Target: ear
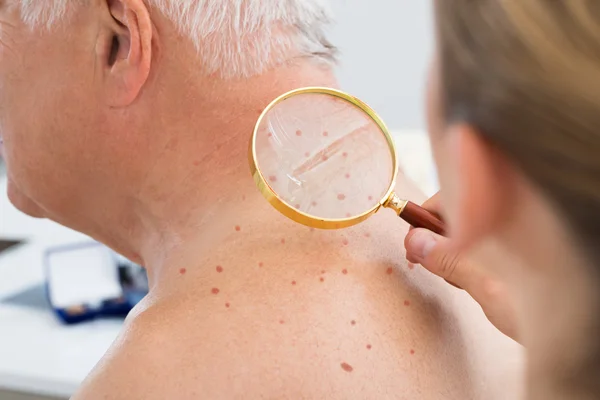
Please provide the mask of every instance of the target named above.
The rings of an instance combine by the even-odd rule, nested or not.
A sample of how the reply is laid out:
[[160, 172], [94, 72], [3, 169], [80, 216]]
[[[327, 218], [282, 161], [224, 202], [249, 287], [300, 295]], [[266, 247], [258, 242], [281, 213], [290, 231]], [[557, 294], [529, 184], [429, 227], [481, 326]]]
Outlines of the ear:
[[511, 208], [515, 206], [512, 195], [517, 183], [516, 179], [517, 175], [513, 164], [494, 146], [490, 143], [473, 127], [465, 124], [459, 124], [450, 127], [445, 134], [448, 141], [446, 148], [448, 152], [446, 165], [453, 170], [452, 187], [447, 193], [441, 192], [445, 195], [446, 208], [452, 227], [451, 233], [456, 245], [460, 247], [469, 247], [482, 238], [494, 233], [510, 214]]
[[149, 11], [143, 0], [106, 0], [107, 11], [109, 15], [105, 24], [105, 28], [99, 38], [97, 55], [102, 66], [104, 91], [106, 100], [109, 105], [115, 107], [124, 107], [130, 104], [137, 98], [149, 76], [152, 57], [152, 47], [153, 31]]

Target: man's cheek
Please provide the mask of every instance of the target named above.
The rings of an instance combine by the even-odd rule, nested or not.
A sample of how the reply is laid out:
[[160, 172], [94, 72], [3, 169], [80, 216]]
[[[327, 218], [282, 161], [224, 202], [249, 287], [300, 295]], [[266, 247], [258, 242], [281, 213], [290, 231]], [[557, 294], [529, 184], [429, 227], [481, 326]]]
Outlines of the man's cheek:
[[17, 185], [9, 177], [7, 188], [7, 193], [9, 201], [11, 202], [13, 206], [22, 212], [32, 217], [39, 218], [43, 218], [44, 214], [43, 210], [37, 204], [21, 191], [19, 189]]

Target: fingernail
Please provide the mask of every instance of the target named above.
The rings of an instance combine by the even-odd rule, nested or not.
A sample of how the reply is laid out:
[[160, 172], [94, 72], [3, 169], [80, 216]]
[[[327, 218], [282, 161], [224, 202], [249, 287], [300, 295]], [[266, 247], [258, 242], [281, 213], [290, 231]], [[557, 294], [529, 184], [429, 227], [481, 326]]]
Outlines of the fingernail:
[[425, 259], [434, 247], [436, 244], [436, 238], [429, 232], [421, 230], [415, 232], [410, 239], [407, 250], [414, 256], [420, 259]]

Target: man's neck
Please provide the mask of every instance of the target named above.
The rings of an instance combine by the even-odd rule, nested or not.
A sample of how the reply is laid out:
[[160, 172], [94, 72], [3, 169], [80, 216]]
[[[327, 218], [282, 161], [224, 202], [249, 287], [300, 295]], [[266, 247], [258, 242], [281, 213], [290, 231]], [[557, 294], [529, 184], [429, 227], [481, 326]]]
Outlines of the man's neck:
[[196, 84], [189, 83], [187, 107], [174, 112], [175, 118], [167, 123], [173, 128], [167, 132], [168, 138], [162, 154], [152, 165], [146, 181], [142, 186], [134, 209], [136, 223], [133, 247], [143, 263], [150, 269], [156, 269], [176, 257], [184, 257], [188, 244], [198, 250], [202, 245], [217, 237], [216, 231], [225, 226], [232, 231], [236, 225], [235, 218], [245, 218], [243, 214], [252, 213], [253, 204], [260, 200], [249, 171], [248, 146], [257, 118], [264, 108], [276, 97], [292, 89], [307, 86], [337, 87], [332, 71], [307, 62], [300, 65], [282, 67], [260, 76], [244, 80], [230, 81], [205, 80]]

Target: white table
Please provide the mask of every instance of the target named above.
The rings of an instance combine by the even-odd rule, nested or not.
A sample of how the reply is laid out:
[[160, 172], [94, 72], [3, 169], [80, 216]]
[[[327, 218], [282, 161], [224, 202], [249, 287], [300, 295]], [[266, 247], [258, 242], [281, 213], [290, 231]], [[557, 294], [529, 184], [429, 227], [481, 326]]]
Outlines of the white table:
[[[119, 332], [121, 324], [118, 320], [99, 320], [72, 326], [63, 326], [50, 312], [27, 307], [8, 305], [0, 302], [0, 391], [8, 390], [32, 394], [69, 398], [108, 348]], [[6, 181], [0, 176], [0, 238], [24, 238], [29, 241], [26, 245], [0, 256], [0, 300], [43, 282], [42, 254], [47, 248], [59, 244], [75, 243], [91, 240], [80, 234], [48, 221], [28, 218], [13, 208], [6, 197]], [[428, 195], [433, 194], [436, 188], [427, 139], [424, 134], [417, 132], [403, 132], [395, 135], [401, 162], [408, 176], [417, 182]]]

